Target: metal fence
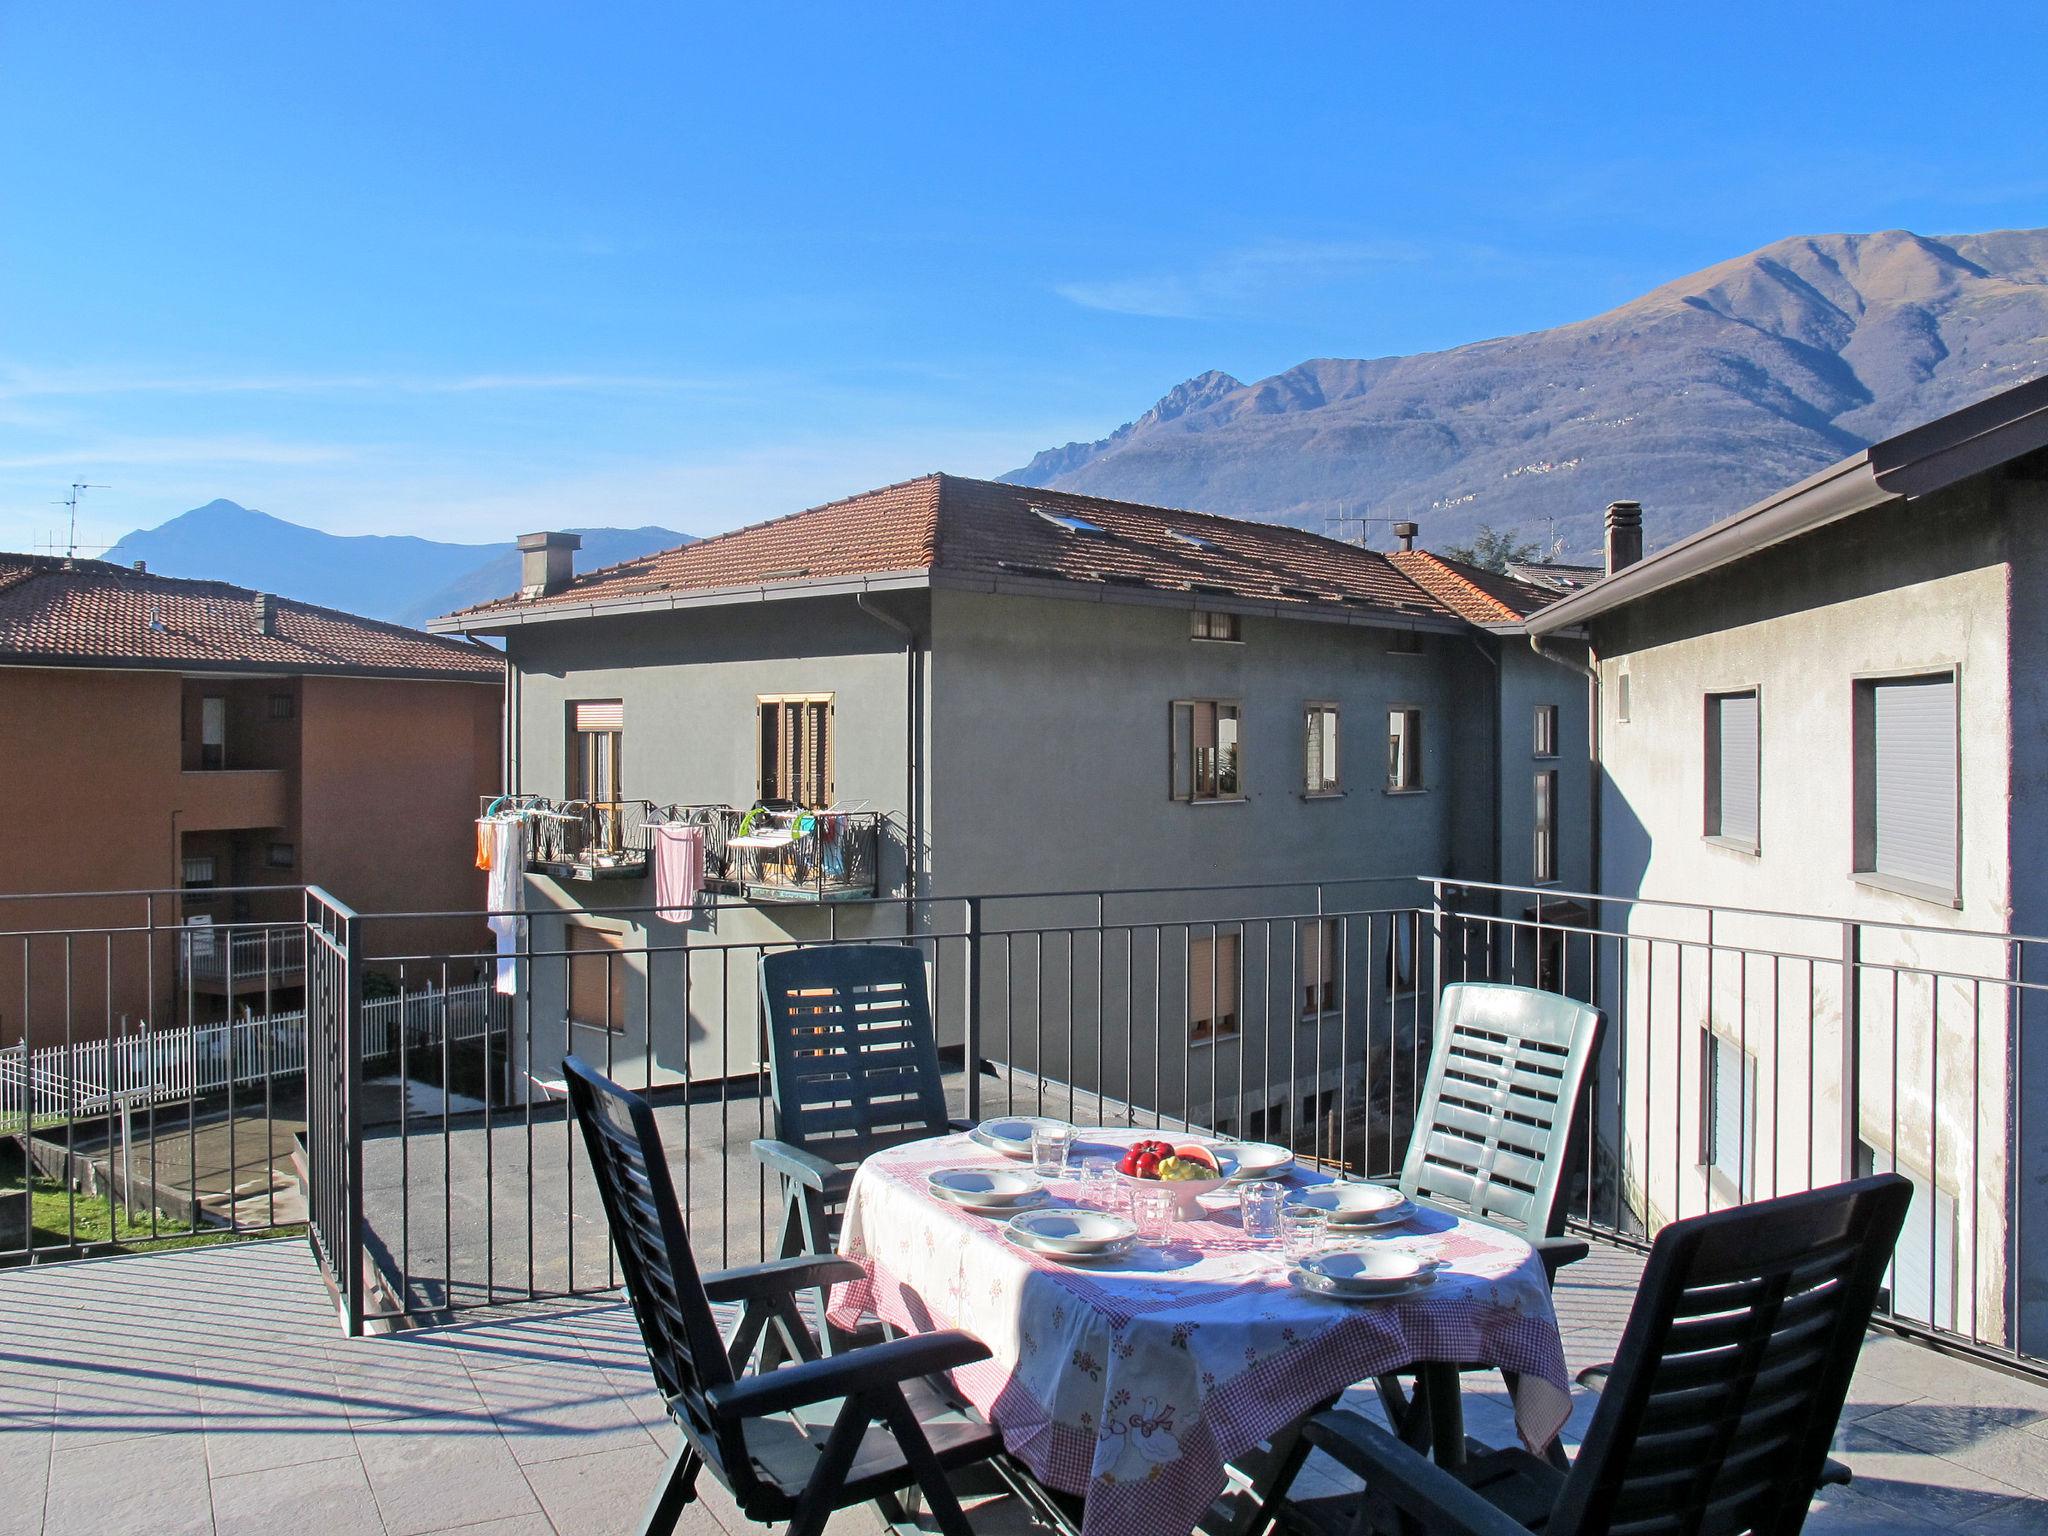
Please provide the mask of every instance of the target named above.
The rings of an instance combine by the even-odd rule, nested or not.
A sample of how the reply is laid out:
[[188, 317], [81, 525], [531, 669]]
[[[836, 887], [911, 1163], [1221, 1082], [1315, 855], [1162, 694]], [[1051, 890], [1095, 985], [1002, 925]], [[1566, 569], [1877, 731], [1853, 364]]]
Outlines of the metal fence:
[[2029, 1237], [2048, 1216], [2048, 1150], [2039, 1133], [2044, 1062], [2043, 973], [2048, 941], [2013, 934], [1498, 886], [1434, 885], [1443, 979], [1505, 979], [1571, 993], [1603, 1007], [1607, 1031], [1581, 1116], [1570, 1216], [1589, 1232], [1641, 1244], [1669, 1221], [1877, 1171], [1898, 1171], [1914, 1184], [1913, 1203], [1890, 1270], [1880, 1316], [1896, 1329], [2004, 1364], [2048, 1374], [2048, 1258]]
[[[324, 892], [306, 894], [304, 1015], [189, 1028], [186, 1045], [141, 1054], [110, 1015], [96, 1045], [75, 1029], [64, 1041], [62, 1080], [48, 1054], [0, 1054], [0, 1105], [28, 1122], [62, 1108], [66, 1154], [96, 1122], [102, 1158], [113, 1148], [117, 1113], [162, 1114], [160, 1088], [259, 1097], [272, 1135], [284, 1096], [303, 1114], [307, 1218], [346, 1321], [419, 1320], [516, 1300], [609, 1290], [617, 1282], [597, 1205], [559, 1096], [560, 1060], [580, 1054], [654, 1101], [678, 1184], [706, 1263], [742, 1263], [766, 1254], [776, 1228], [777, 1196], [746, 1143], [773, 1128], [754, 974], [762, 954], [800, 944], [914, 944], [924, 955], [955, 1110], [1058, 1113], [1077, 1122], [1201, 1127], [1286, 1143], [1307, 1158], [1363, 1176], [1399, 1167], [1425, 1072], [1440, 985], [1462, 980], [1512, 980], [1596, 1002], [1607, 1019], [1570, 1152], [1569, 1219], [1583, 1230], [1623, 1243], [1647, 1242], [1669, 1220], [1881, 1169], [1897, 1169], [1916, 1186], [1913, 1209], [1892, 1266], [1883, 1317], [1895, 1328], [2019, 1368], [2048, 1372], [2048, 1260], [2030, 1242], [2048, 1202], [2048, 1146], [2033, 1101], [2042, 1081], [2043, 940], [1933, 926], [1606, 898], [1557, 890], [1426, 882], [1417, 899], [1379, 901], [1365, 885], [1050, 894], [823, 906], [813, 911], [709, 901], [684, 924], [643, 910], [533, 907], [500, 951], [424, 954], [407, 946], [410, 920], [434, 914], [356, 915]], [[195, 1199], [194, 1117], [171, 1112]], [[235, 1226], [237, 1153], [226, 1153], [229, 1216]], [[147, 1125], [151, 1159], [179, 1144]], [[362, 996], [366, 975], [388, 978], [389, 996]], [[43, 966], [33, 986], [71, 980]]]

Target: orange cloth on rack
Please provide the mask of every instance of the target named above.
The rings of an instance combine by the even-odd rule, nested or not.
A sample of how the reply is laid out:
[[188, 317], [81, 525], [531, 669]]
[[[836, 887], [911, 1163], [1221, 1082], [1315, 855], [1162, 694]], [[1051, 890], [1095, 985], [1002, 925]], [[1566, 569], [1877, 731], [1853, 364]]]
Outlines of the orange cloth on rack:
[[487, 819], [479, 819], [476, 824], [476, 845], [475, 864], [477, 869], [488, 872], [491, 868], [491, 854], [492, 838], [491, 821]]

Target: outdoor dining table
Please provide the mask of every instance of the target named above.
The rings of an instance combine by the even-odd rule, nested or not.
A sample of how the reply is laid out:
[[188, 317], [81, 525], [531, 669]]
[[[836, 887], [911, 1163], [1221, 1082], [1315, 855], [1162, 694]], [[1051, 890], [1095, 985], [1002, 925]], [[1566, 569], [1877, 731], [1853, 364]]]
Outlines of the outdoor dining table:
[[[1298, 1292], [1278, 1244], [1244, 1234], [1233, 1187], [1202, 1198], [1200, 1216], [1170, 1225], [1161, 1246], [1140, 1248], [1124, 1259], [1073, 1265], [1021, 1249], [1004, 1237], [1002, 1216], [982, 1216], [931, 1195], [927, 1175], [941, 1168], [1018, 1166], [962, 1133], [875, 1153], [860, 1166], [849, 1195], [839, 1249], [867, 1273], [832, 1293], [831, 1316], [844, 1327], [872, 1317], [904, 1333], [961, 1328], [991, 1348], [990, 1359], [954, 1372], [955, 1387], [1003, 1432], [1006, 1452], [1044, 1486], [1082, 1499], [1081, 1536], [1186, 1536], [1228, 1486], [1227, 1468], [1266, 1444], [1291, 1441], [1305, 1419], [1349, 1387], [1384, 1373], [1436, 1362], [1435, 1381], [1455, 1384], [1458, 1364], [1491, 1365], [1512, 1373], [1517, 1430], [1532, 1450], [1547, 1446], [1569, 1414], [1569, 1381], [1549, 1288], [1530, 1244], [1503, 1229], [1429, 1210], [1363, 1238], [1440, 1260], [1433, 1282], [1395, 1300], [1341, 1301]], [[1083, 1183], [1077, 1174], [1047, 1181], [1057, 1203], [1123, 1209], [1125, 1184]], [[1082, 1130], [1073, 1158], [1117, 1153], [1145, 1130]], [[1296, 1188], [1329, 1179], [1302, 1164], [1290, 1175]]]

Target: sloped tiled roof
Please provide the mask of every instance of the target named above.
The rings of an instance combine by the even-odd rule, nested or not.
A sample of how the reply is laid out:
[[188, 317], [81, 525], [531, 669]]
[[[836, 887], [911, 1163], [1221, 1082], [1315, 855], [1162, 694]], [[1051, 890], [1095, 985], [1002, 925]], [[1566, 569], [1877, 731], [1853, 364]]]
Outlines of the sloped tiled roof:
[[[928, 572], [970, 578], [1036, 580], [1202, 594], [1280, 605], [1331, 606], [1433, 618], [1463, 616], [1397, 569], [1386, 555], [1293, 527], [937, 474], [883, 488], [579, 576], [561, 591], [541, 599], [502, 598], [452, 615], [444, 624], [473, 619], [483, 629], [493, 617], [666, 593], [889, 573]], [[1053, 517], [1081, 520], [1094, 532], [1060, 526]]]
[[423, 676], [492, 681], [502, 675], [502, 659], [493, 649], [277, 597], [271, 634], [261, 630], [256, 592], [229, 583], [170, 578], [103, 561], [0, 553], [0, 661], [84, 665], [239, 667], [260, 671]]
[[1516, 623], [1534, 611], [1558, 599], [1561, 593], [1425, 550], [1395, 551], [1387, 557], [1398, 570], [1429, 592], [1453, 612], [1471, 622], [1484, 625]]

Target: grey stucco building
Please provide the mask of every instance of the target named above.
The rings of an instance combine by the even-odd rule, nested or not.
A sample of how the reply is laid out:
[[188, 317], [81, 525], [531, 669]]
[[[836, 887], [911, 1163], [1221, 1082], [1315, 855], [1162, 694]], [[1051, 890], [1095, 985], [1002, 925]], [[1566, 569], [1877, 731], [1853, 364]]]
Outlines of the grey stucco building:
[[[1314, 1111], [1365, 1058], [1334, 1022], [1347, 992], [1415, 1018], [1427, 937], [1391, 912], [1427, 900], [1417, 876], [1583, 886], [1590, 878], [1584, 672], [1530, 649], [1523, 621], [1555, 593], [1409, 549], [1389, 555], [1283, 527], [934, 474], [579, 577], [560, 539], [532, 535], [524, 592], [438, 621], [434, 628], [502, 638], [509, 658], [507, 791], [583, 801], [595, 772], [609, 796], [676, 808], [789, 803], [791, 811], [880, 817], [875, 878], [858, 889], [779, 891], [751, 883], [681, 926], [650, 917], [651, 881], [530, 878], [536, 948], [609, 945], [617, 954], [606, 1054], [655, 1080], [753, 1069], [752, 945], [863, 932], [931, 938], [942, 1026], [956, 1031], [969, 975], [955, 942], [970, 922], [986, 935], [978, 980], [985, 1054], [1059, 1078], [1260, 1130]], [[536, 1007], [565, 1017], [572, 1046], [602, 1001], [575, 1002], [567, 966], [536, 965]]]
[[2044, 378], [1888, 440], [1644, 560], [1618, 559], [1608, 579], [1541, 612], [1531, 630], [1589, 636], [1599, 694], [1592, 749], [1598, 764], [1597, 863], [1601, 895], [1680, 905], [1621, 908], [1629, 942], [1620, 1005], [1626, 1177], [1646, 1224], [1879, 1166], [1908, 1173], [1919, 1191], [1891, 1283], [1901, 1313], [1976, 1337], [2042, 1338], [2048, 1329], [2048, 1275], [2037, 1234], [2048, 1217], [2048, 1067], [2040, 996], [2048, 892], [2048, 382]]

